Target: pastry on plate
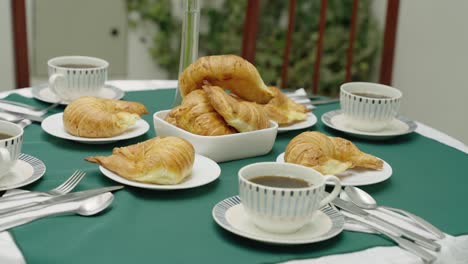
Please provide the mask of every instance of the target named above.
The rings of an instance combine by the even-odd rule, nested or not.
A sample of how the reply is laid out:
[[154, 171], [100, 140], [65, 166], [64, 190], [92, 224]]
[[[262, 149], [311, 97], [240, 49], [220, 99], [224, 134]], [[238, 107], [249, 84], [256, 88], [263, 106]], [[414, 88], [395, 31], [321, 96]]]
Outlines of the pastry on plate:
[[195, 152], [193, 146], [186, 140], [176, 137], [169, 136], [167, 137], [156, 137], [137, 144], [124, 147], [114, 148], [111, 156], [98, 156], [85, 158], [88, 161], [97, 163], [109, 170], [129, 180], [147, 183], [165, 185], [173, 185], [181, 182], [190, 175], [193, 167], [195, 156]]
[[212, 106], [224, 119], [228, 124], [240, 132], [246, 132], [263, 129], [269, 127], [269, 119], [266, 113], [261, 106], [253, 102], [244, 101], [227, 94], [223, 89], [217, 86], [208, 85], [204, 85], [203, 88], [207, 95]]
[[141, 115], [149, 113], [143, 104], [136, 102], [122, 101], [110, 99], [105, 99], [87, 96], [81, 97], [73, 101], [65, 108], [63, 116], [63, 123], [66, 131], [70, 134], [76, 136], [90, 138], [106, 138], [116, 136], [122, 134], [139, 120]]
[[217, 113], [210, 103], [208, 98], [204, 90], [198, 89], [193, 91], [184, 98], [182, 104], [170, 111], [165, 120], [170, 123], [191, 133], [206, 136], [216, 136], [237, 133], [236, 130], [228, 125], [221, 115]]
[[204, 81], [208, 81], [210, 84], [221, 87], [224, 89], [228, 89], [233, 93], [245, 100], [260, 103], [267, 103], [273, 96], [272, 92], [266, 86], [256, 68], [248, 61], [236, 55], [217, 55], [215, 56], [206, 56], [200, 58], [186, 68], [181, 75], [179, 79], [179, 88], [183, 97], [187, 95], [192, 91], [197, 89], [201, 89], [204, 84]]
[[362, 168], [378, 170], [383, 168], [383, 161], [374, 156], [360, 151], [352, 142], [342, 138], [336, 137], [329, 137], [319, 132], [303, 132], [291, 140], [286, 147], [285, 156], [285, 162], [294, 163], [310, 167], [315, 169], [323, 174], [338, 174], [348, 169], [357, 167]]
[[279, 126], [287, 126], [307, 119], [307, 108], [303, 105], [297, 103], [292, 100], [287, 96], [280, 91], [277, 87], [270, 87], [269, 89], [273, 92], [274, 96], [267, 104], [263, 105], [263, 107], [270, 119], [271, 119], [278, 123]]

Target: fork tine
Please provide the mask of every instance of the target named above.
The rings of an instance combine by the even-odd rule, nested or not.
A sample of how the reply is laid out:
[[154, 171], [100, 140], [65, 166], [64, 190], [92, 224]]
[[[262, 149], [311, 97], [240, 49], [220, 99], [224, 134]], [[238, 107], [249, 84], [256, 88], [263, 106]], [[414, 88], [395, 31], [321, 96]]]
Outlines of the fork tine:
[[63, 193], [67, 193], [73, 189], [81, 180], [86, 174], [85, 172], [81, 171], [80, 172], [80, 173], [75, 176], [71, 181], [68, 181], [68, 184], [63, 186], [59, 191]]
[[78, 182], [83, 178], [86, 173], [80, 170], [76, 170], [67, 180], [60, 185], [53, 189], [53, 191], [57, 191], [61, 192], [65, 191], [71, 187], [71, 188], [75, 187]]

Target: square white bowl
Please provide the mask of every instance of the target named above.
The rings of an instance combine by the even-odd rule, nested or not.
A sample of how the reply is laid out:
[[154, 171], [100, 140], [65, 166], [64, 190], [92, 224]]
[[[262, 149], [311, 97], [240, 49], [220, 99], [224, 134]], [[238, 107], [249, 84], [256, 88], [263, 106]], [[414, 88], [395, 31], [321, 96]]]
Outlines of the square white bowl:
[[217, 162], [229, 161], [258, 156], [269, 153], [272, 149], [277, 135], [278, 125], [276, 122], [270, 121], [270, 127], [265, 129], [248, 132], [239, 133], [219, 136], [204, 136], [191, 133], [173, 125], [164, 120], [170, 110], [157, 111], [153, 116], [155, 131], [158, 136], [176, 136], [184, 139], [190, 142], [194, 146], [195, 152], [211, 159]]

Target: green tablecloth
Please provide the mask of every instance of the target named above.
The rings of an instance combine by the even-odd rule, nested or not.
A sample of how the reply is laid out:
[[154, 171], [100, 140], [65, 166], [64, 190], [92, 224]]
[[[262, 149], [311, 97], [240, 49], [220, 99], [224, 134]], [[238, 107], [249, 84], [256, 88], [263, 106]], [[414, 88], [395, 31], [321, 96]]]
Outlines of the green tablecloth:
[[[43, 219], [11, 230], [27, 261], [31, 263], [232, 263], [272, 263], [292, 259], [312, 258], [327, 255], [355, 251], [378, 245], [388, 246], [393, 244], [378, 236], [345, 231], [333, 239], [318, 243], [299, 246], [276, 246], [264, 244], [231, 234], [218, 226], [211, 217], [212, 207], [221, 200], [238, 194], [237, 172], [242, 166], [259, 161], [273, 161], [284, 149], [290, 139], [305, 130], [300, 130], [278, 135], [274, 148], [268, 155], [236, 161], [221, 163], [222, 172], [220, 178], [212, 183], [198, 188], [176, 191], [155, 191], [128, 187], [116, 193], [114, 202], [110, 209], [96, 216], [84, 217], [74, 215]], [[468, 234], [466, 203], [466, 189], [468, 185], [468, 155], [420, 135], [414, 133], [410, 135], [383, 142], [376, 142], [352, 139], [362, 150], [373, 154], [387, 161], [393, 167], [393, 176], [385, 182], [364, 187], [382, 204], [406, 209], [423, 217], [451, 235]], [[48, 167], [44, 178], [24, 188], [43, 191], [54, 187], [63, 181], [76, 169], [86, 170], [87, 176], [75, 190], [81, 190], [117, 184], [101, 174], [97, 165], [86, 162], [82, 158], [92, 155], [109, 155], [113, 147], [129, 145], [155, 136], [151, 114], [143, 118], [151, 124], [151, 130], [144, 136], [111, 144], [99, 145], [82, 144], [53, 137], [43, 132], [37, 123], [26, 128], [23, 152], [41, 159]], [[170, 108], [175, 90], [157, 90], [127, 93], [124, 99], [143, 102], [151, 112]], [[320, 121], [309, 130], [318, 130], [331, 135], [348, 136], [326, 128]], [[324, 112], [339, 108], [338, 104], [321, 106], [313, 112], [319, 118]], [[26, 99], [13, 94], [9, 99], [40, 105], [45, 105], [33, 99]]]

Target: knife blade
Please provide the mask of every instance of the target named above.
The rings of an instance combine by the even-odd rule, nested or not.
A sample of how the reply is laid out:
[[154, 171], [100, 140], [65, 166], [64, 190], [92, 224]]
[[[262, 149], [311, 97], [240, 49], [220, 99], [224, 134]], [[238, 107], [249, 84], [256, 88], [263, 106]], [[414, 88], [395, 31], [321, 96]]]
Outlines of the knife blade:
[[367, 220], [377, 224], [391, 231], [400, 236], [403, 236], [413, 241], [417, 244], [431, 250], [436, 251], [440, 251], [441, 246], [437, 243], [418, 234], [406, 229], [402, 228], [379, 217], [369, 213], [350, 202], [337, 197], [331, 202], [336, 206], [351, 213], [362, 217]]
[[0, 113], [1, 112], [17, 116], [22, 118], [31, 120], [32, 121], [41, 123], [45, 118], [41, 116], [32, 115], [26, 114], [19, 112], [4, 109], [0, 109]]
[[58, 196], [39, 202], [35, 202], [23, 205], [1, 213], [0, 217], [6, 217], [25, 212], [31, 210], [35, 210], [43, 208], [47, 206], [68, 202], [85, 199], [100, 194], [116, 190], [122, 189], [124, 186], [119, 185], [117, 186], [106, 187], [77, 192], [70, 193]]

